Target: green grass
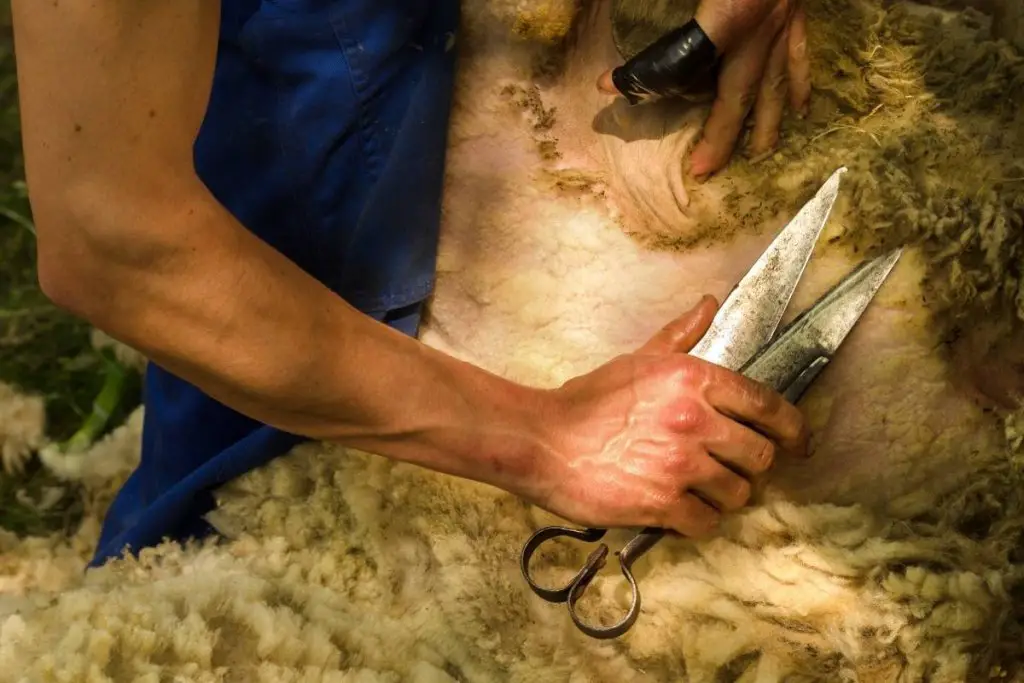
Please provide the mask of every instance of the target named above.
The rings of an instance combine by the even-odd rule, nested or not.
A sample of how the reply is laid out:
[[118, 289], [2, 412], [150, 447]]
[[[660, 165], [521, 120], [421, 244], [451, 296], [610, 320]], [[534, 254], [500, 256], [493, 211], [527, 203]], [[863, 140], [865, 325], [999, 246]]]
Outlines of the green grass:
[[[14, 56], [9, 27], [9, 0], [0, 1], [0, 379], [24, 391], [42, 395], [46, 401], [49, 438], [56, 441], [67, 440], [85, 425], [91, 438], [120, 423], [141, 399], [139, 375], [129, 372], [117, 408], [105, 424], [97, 423], [92, 408], [111, 369], [108, 358], [90, 346], [88, 325], [56, 308], [39, 290], [36, 272], [35, 234], [25, 188]], [[43, 514], [18, 502], [16, 495], [20, 488], [35, 499], [46, 486], [59, 485], [34, 459], [23, 476], [13, 477], [0, 473], [0, 526], [20, 534], [41, 534], [72, 528], [80, 513], [78, 497], [71, 491], [59, 505]]]

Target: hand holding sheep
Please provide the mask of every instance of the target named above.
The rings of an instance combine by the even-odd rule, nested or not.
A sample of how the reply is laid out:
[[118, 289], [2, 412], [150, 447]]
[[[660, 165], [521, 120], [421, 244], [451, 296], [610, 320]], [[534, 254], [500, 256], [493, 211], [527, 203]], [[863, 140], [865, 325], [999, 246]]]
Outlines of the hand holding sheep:
[[[739, 139], [748, 115], [753, 111], [754, 119], [748, 152], [755, 156], [770, 152], [777, 144], [780, 126], [787, 101], [792, 109], [802, 115], [806, 113], [811, 88], [809, 61], [806, 48], [806, 18], [799, 0], [701, 0], [693, 17], [714, 46], [721, 59], [717, 79], [717, 94], [704, 128], [703, 138], [693, 150], [690, 160], [690, 174], [700, 179], [725, 167]], [[610, 70], [599, 77], [598, 88], [610, 94], [618, 93]]]

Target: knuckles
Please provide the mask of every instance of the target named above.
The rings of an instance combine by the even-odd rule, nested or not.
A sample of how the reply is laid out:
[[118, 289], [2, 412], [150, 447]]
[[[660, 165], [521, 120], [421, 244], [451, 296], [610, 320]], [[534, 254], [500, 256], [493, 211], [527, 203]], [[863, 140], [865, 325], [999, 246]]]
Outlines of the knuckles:
[[788, 84], [789, 76], [787, 72], [782, 73], [769, 76], [766, 80], [766, 92], [768, 95], [778, 99], [782, 99], [788, 89]]
[[784, 29], [792, 16], [796, 6], [796, 2], [792, 0], [776, 0], [773, 5], [768, 15], [767, 20], [769, 25], [774, 32], [778, 32]]
[[687, 449], [674, 452], [672, 457], [667, 463], [669, 477], [673, 484], [674, 490], [682, 494], [689, 485], [705, 478], [707, 458], [711, 457], [703, 453], [694, 452], [697, 449]]
[[754, 456], [753, 460], [756, 473], [761, 474], [766, 472], [771, 469], [775, 462], [777, 451], [775, 444], [767, 439], [763, 441], [763, 445], [759, 452]]
[[707, 374], [707, 368], [704, 362], [699, 359], [688, 355], [680, 354], [671, 358], [671, 362], [670, 369], [673, 381], [681, 385], [687, 385], [702, 384], [706, 378]]
[[669, 425], [673, 431], [692, 436], [703, 433], [706, 429], [710, 420], [709, 409], [703, 401], [693, 398], [680, 398], [672, 403]]
[[757, 88], [757, 83], [752, 81], [747, 87], [719, 94], [722, 100], [731, 104], [731, 108], [737, 111], [746, 112], [750, 111], [753, 107], [756, 101], [758, 95]]
[[735, 486], [734, 497], [732, 503], [731, 510], [738, 510], [746, 506], [752, 496], [753, 488], [749, 481], [741, 477], [737, 477]]
[[678, 522], [677, 518], [686, 493], [684, 489], [678, 487], [665, 485], [647, 497], [645, 503], [638, 511], [637, 523], [665, 528], [677, 528]]
[[761, 384], [743, 377], [745, 398], [753, 410], [758, 414], [762, 415], [775, 414], [779, 409], [783, 400], [781, 396], [767, 387]]

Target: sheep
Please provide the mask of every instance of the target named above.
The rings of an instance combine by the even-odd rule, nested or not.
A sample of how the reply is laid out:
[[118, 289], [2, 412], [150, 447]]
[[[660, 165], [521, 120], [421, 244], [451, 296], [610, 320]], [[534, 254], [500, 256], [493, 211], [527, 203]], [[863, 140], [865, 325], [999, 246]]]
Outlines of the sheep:
[[[563, 608], [536, 599], [519, 575], [518, 550], [534, 528], [560, 520], [501, 491], [337, 445], [311, 442], [223, 487], [208, 519], [221, 535], [184, 544], [166, 542], [82, 574], [80, 570], [108, 496], [137, 460], [142, 410], [101, 444], [105, 475], [88, 478], [82, 461], [50, 460], [48, 467], [86, 480], [94, 503], [77, 536], [22, 545], [0, 536], [14, 562], [4, 566], [9, 605], [0, 605], [0, 681], [72, 680], [319, 681], [944, 681], [1024, 680], [1019, 606], [1022, 574], [1024, 411], [1018, 400], [997, 411], [957, 404], [956, 418], [977, 426], [976, 433], [910, 435], [926, 444], [877, 494], [852, 470], [831, 489], [774, 484], [759, 503], [726, 519], [719, 534], [705, 542], [671, 539], [652, 551], [637, 568], [645, 610], [629, 635], [611, 642], [589, 639], [574, 628]], [[982, 125], [1019, 118], [1024, 60], [1006, 44], [981, 36], [978, 15], [925, 12], [860, 0], [808, 2], [809, 17], [819, 39], [815, 79], [821, 110], [789, 131], [786, 145], [767, 159], [741, 160], [704, 192], [721, 200], [735, 186], [750, 191], [717, 225], [719, 232], [674, 233], [655, 216], [612, 222], [597, 207], [627, 196], [612, 178], [591, 171], [562, 131], [551, 92], [535, 87], [529, 69], [554, 70], [575, 24], [591, 8], [557, 0], [494, 1], [467, 7], [461, 45], [518, 55], [504, 82], [474, 81], [471, 60], [461, 78], [452, 129], [456, 141], [485, 137], [488, 125], [518, 128], [521, 146], [502, 151], [532, 156], [542, 170], [523, 191], [532, 211], [519, 234], [459, 224], [472, 157], [456, 154], [449, 170], [448, 227], [442, 242], [439, 283], [421, 339], [527, 384], [554, 386], [629, 345], [595, 308], [638, 299], [638, 276], [672, 272], [674, 253], [719, 249], [749, 237], [741, 209], [761, 219], [783, 212], [840, 155], [850, 166], [848, 189], [809, 277], [822, 279], [853, 253], [899, 241], [910, 255], [878, 307], [897, 312], [920, 348], [956, 330], [984, 330], [984, 348], [1002, 354], [1024, 312], [1019, 276], [1022, 253], [1019, 135], [1008, 124], [999, 137], [971, 138]], [[624, 605], [623, 583], [610, 573], [593, 584], [599, 603], [582, 605], [589, 618], [609, 618]], [[920, 394], [938, 397], [956, 357], [922, 352], [907, 360], [933, 380]], [[567, 547], [544, 557], [546, 579], [569, 577], [587, 551]], [[963, 118], [955, 122], [934, 105], [935, 89], [959, 87]], [[48, 576], [18, 559], [20, 553], [71, 568]], [[975, 63], [952, 37], [975, 31]], [[665, 292], [647, 310], [671, 311], [682, 301]], [[995, 91], [1007, 100], [989, 113], [978, 103]], [[631, 335], [642, 336], [655, 319], [630, 321]], [[811, 422], [827, 427], [829, 410], [816, 408]], [[514, 261], [520, 275], [493, 267], [497, 260]], [[837, 386], [823, 379], [816, 406]], [[628, 532], [616, 529], [607, 542], [617, 548]], [[921, 75], [920, 59], [933, 68], [933, 76]], [[598, 286], [615, 281], [623, 293]]]

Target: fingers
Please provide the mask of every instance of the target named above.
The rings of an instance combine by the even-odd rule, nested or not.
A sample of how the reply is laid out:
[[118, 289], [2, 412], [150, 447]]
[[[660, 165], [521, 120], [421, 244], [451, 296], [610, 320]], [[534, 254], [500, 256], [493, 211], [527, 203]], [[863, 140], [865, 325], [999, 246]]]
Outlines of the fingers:
[[774, 463], [776, 452], [776, 446], [770, 439], [752, 429], [721, 414], [710, 437], [703, 444], [713, 456], [735, 470], [749, 477], [760, 475], [768, 471]]
[[703, 137], [691, 154], [691, 174], [698, 177], [707, 175], [723, 168], [732, 154], [744, 124], [757, 96], [757, 86], [762, 77], [774, 36], [771, 32], [763, 31], [724, 57], [718, 83], [718, 91], [704, 128]]
[[697, 493], [720, 511], [727, 512], [738, 510], [745, 506], [750, 499], [752, 488], [748, 480], [723, 465], [708, 455], [702, 459], [699, 472], [686, 484], [690, 491]]
[[768, 471], [775, 462], [776, 446], [771, 440], [753, 430], [721, 414], [715, 414], [713, 418], [704, 425], [705, 436], [699, 440], [708, 454], [696, 460], [689, 458], [684, 461], [685, 487], [699, 495], [722, 512], [729, 512], [741, 509], [749, 502], [752, 494], [752, 486], [749, 480]]
[[806, 457], [808, 441], [807, 427], [802, 415], [796, 407], [767, 386], [721, 367], [707, 364], [709, 373], [706, 383], [705, 396], [709, 403], [722, 414], [743, 422], [777, 442], [779, 446], [789, 454], [799, 457]]
[[[690, 155], [690, 174], [699, 180], [725, 167], [733, 153], [749, 114], [754, 110], [754, 126], [751, 137], [750, 153], [759, 156], [772, 150], [777, 144], [788, 92], [790, 105], [801, 117], [806, 115], [811, 91], [810, 64], [807, 52], [807, 25], [805, 11], [797, 0], [751, 0], [744, 2], [719, 2], [704, 0], [698, 5], [694, 18], [722, 58], [717, 87], [717, 94], [704, 127], [704, 136]], [[610, 95], [621, 94], [615, 84], [612, 70], [607, 70], [598, 77], [596, 86], [599, 91]]]
[[721, 513], [692, 494], [688, 493], [681, 496], [678, 500], [667, 512], [664, 519], [658, 526], [671, 529], [687, 537], [695, 539], [706, 538], [717, 529], [721, 518]]
[[745, 427], [723, 417], [716, 431], [720, 436], [707, 440], [708, 454], [682, 459], [679, 463], [683, 476], [680, 485], [686, 489], [676, 503], [669, 508], [666, 522], [660, 524], [692, 538], [704, 538], [716, 529], [722, 514], [739, 510], [748, 505], [754, 489], [748, 478], [725, 466], [719, 459], [753, 476], [766, 472], [774, 462], [775, 447], [768, 439]]
[[778, 140], [780, 128], [786, 104], [787, 82], [787, 68], [789, 56], [789, 29], [784, 29], [776, 38], [771, 49], [754, 108], [754, 125], [750, 141], [750, 153], [754, 156], [765, 154], [774, 148]]
[[717, 310], [717, 303], [713, 296], [705, 295], [693, 308], [669, 323], [653, 336], [641, 347], [640, 352], [653, 354], [684, 353], [694, 346], [704, 335], [711, 323]]
[[809, 104], [811, 90], [810, 63], [807, 51], [807, 33], [806, 16], [802, 4], [795, 9], [794, 14], [790, 22], [787, 44], [788, 54], [789, 90], [790, 107], [802, 116], [806, 116]]

